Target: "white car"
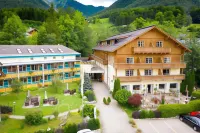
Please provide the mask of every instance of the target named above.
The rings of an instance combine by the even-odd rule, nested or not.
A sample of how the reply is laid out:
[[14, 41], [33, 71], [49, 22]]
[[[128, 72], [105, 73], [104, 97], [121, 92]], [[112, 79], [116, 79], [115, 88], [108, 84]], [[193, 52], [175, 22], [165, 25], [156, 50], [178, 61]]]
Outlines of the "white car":
[[84, 129], [77, 132], [78, 133], [95, 133], [89, 129]]

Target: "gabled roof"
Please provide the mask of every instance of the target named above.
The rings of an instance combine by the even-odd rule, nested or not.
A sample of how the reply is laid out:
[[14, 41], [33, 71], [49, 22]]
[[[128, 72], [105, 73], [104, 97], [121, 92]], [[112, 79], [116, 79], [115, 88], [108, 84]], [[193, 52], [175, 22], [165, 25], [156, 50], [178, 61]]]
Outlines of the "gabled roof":
[[16, 56], [32, 55], [36, 55], [40, 54], [44, 55], [55, 54], [81, 54], [73, 50], [62, 45], [0, 45], [0, 56], [14, 56], [18, 55]]
[[151, 26], [147, 27], [133, 31], [126, 33], [121, 34], [110, 37], [103, 41], [111, 40], [115, 40], [116, 39], [119, 41], [115, 44], [111, 45], [98, 45], [92, 49], [97, 50], [109, 52], [113, 52], [130, 42], [134, 40], [144, 34], [153, 29], [156, 29], [167, 36], [174, 41], [188, 52], [191, 52], [191, 50], [186, 47], [174, 38], [160, 29], [155, 26]]

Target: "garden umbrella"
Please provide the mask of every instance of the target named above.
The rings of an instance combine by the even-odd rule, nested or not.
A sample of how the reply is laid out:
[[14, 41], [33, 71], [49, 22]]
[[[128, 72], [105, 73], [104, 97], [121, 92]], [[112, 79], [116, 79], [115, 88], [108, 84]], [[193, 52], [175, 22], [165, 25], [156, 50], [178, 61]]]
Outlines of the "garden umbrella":
[[66, 85], [68, 91], [68, 82]]
[[28, 90], [27, 98], [28, 97], [30, 97], [30, 90]]
[[47, 99], [47, 92], [45, 90], [45, 99]]

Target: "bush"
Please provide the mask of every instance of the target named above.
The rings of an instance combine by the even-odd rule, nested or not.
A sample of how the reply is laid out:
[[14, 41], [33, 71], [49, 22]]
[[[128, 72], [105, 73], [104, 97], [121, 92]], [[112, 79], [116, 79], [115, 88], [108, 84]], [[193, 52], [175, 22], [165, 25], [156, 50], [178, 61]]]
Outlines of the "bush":
[[90, 94], [89, 93], [88, 97], [87, 97], [89, 102], [94, 101], [95, 101], [95, 97], [94, 93]]
[[193, 111], [199, 111], [200, 109], [200, 100], [194, 100], [187, 104], [171, 104], [161, 105], [158, 107], [158, 111], [162, 112], [161, 113], [161, 117], [165, 118], [179, 116], [177, 115], [183, 114], [187, 114]]
[[149, 110], [147, 117], [148, 118], [155, 118], [155, 114], [154, 113], [152, 110]]
[[107, 104], [107, 102], [105, 96], [103, 99], [104, 104], [108, 105]]
[[0, 105], [2, 115], [3, 114], [8, 114], [12, 113], [13, 109], [12, 107], [8, 106]]
[[144, 110], [143, 109], [140, 113], [140, 118], [143, 119], [148, 118], [148, 111]]
[[6, 121], [9, 117], [7, 114], [3, 114], [1, 117], [1, 119], [2, 121]]
[[57, 119], [57, 118], [59, 114], [59, 112], [58, 111], [54, 111], [53, 114], [56, 119]]
[[200, 99], [200, 91], [195, 91], [192, 93], [192, 97], [195, 97], [196, 99]]
[[39, 125], [45, 122], [43, 119], [43, 115], [42, 112], [36, 111], [38, 112], [32, 112], [25, 115], [25, 123], [29, 125]]
[[128, 99], [131, 95], [131, 92], [125, 89], [124, 89], [117, 91], [115, 95], [115, 99], [119, 102], [118, 103], [123, 105], [127, 104]]
[[161, 118], [161, 112], [160, 112], [156, 110], [157, 111], [153, 111], [154, 113], [155, 118]]
[[83, 116], [85, 117], [89, 116], [90, 118], [94, 118], [94, 106], [92, 105], [85, 105], [83, 108]]
[[137, 133], [142, 133], [142, 130], [141, 129], [137, 129], [136, 132]]
[[138, 107], [142, 104], [141, 99], [142, 101], [142, 98], [140, 94], [133, 94], [130, 98], [129, 96], [128, 103], [129, 104], [133, 106]]
[[120, 80], [118, 79], [117, 78], [114, 82], [114, 88], [112, 94], [113, 98], [115, 98], [115, 93], [116, 95], [117, 91], [121, 90]]
[[100, 129], [100, 123], [99, 119], [90, 119], [88, 122], [88, 128], [91, 130], [95, 130]]
[[108, 104], [110, 104], [111, 100], [111, 98], [109, 96], [107, 100]]
[[76, 124], [68, 124], [64, 129], [64, 133], [77, 133], [78, 129]]
[[132, 117], [135, 119], [139, 119], [140, 117], [140, 112], [139, 111], [135, 111], [132, 113]]
[[87, 98], [89, 94], [93, 94], [93, 91], [91, 90], [87, 90], [84, 94]]

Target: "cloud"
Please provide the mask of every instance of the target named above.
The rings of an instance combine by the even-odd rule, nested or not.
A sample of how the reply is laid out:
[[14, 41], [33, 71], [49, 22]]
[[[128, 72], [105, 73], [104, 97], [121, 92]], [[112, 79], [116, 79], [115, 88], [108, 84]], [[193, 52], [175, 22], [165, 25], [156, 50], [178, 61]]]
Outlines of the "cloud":
[[116, 0], [75, 0], [83, 4], [88, 5], [100, 6], [104, 6], [107, 7], [114, 3]]

